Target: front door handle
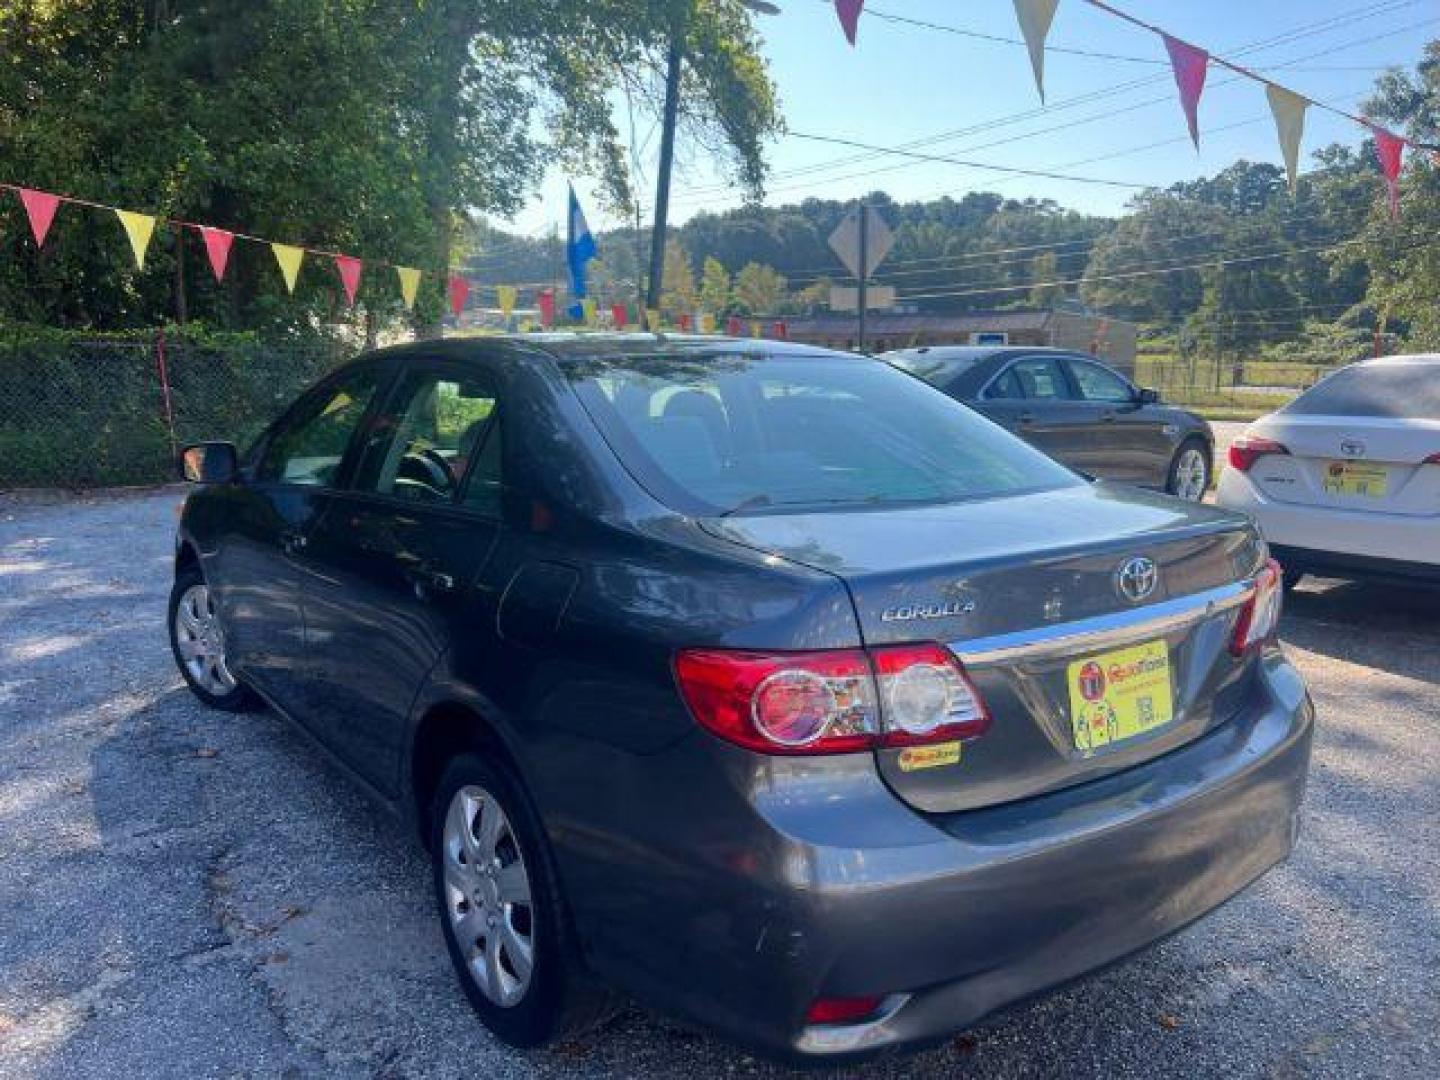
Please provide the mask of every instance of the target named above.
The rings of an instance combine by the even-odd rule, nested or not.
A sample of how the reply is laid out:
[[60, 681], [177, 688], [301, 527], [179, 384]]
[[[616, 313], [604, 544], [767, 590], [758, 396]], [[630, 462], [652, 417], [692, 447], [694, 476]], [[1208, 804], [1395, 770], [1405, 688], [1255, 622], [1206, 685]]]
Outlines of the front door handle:
[[1035, 414], [1027, 412], [1019, 415], [1018, 419], [1018, 423], [1024, 425], [1032, 424], [1035, 420]]
[[455, 589], [456, 583], [454, 576], [432, 566], [423, 565], [409, 568], [406, 572], [406, 576], [418, 590], [426, 590], [434, 592], [450, 592]]
[[282, 549], [286, 555], [296, 555], [305, 549], [308, 543], [307, 537], [302, 533], [291, 530], [287, 530], [281, 533], [280, 540]]

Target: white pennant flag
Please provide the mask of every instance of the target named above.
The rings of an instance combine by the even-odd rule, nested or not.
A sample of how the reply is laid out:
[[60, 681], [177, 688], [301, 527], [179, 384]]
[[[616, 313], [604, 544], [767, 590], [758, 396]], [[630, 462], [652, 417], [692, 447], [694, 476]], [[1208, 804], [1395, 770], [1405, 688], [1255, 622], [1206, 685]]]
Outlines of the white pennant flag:
[[1035, 78], [1042, 102], [1044, 101], [1044, 86], [1043, 81], [1045, 50], [1045, 44], [1058, 4], [1059, 0], [1013, 0], [1021, 31], [1028, 48]]
[[1275, 84], [1266, 84], [1267, 97], [1273, 114], [1286, 167], [1290, 192], [1295, 194], [1298, 176], [1298, 156], [1304, 128], [1305, 115], [1309, 102], [1307, 98]]

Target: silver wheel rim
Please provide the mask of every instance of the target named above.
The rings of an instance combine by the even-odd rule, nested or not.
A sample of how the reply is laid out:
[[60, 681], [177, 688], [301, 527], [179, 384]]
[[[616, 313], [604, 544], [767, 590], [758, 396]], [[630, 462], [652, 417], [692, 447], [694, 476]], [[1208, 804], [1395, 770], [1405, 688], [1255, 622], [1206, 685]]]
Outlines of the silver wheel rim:
[[235, 690], [237, 684], [226, 663], [224, 636], [213, 599], [204, 583], [190, 586], [182, 595], [177, 604], [174, 619], [175, 642], [184, 668], [194, 682], [208, 693], [221, 697]]
[[534, 963], [534, 924], [530, 882], [518, 840], [502, 807], [486, 789], [472, 784], [457, 791], [450, 802], [443, 829], [442, 850], [445, 910], [469, 975], [488, 1000], [504, 1008], [521, 1002], [530, 984]]
[[1200, 450], [1191, 447], [1182, 452], [1176, 467], [1175, 496], [1190, 501], [1197, 501], [1204, 497], [1207, 481], [1205, 460]]

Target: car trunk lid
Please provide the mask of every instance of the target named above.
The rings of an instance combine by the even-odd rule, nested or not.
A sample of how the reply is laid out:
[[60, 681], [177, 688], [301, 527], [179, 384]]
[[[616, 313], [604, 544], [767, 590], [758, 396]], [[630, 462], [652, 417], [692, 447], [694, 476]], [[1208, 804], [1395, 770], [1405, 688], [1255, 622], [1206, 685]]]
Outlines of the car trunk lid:
[[1440, 421], [1282, 414], [1271, 416], [1251, 427], [1249, 434], [1282, 443], [1288, 454], [1268, 454], [1258, 459], [1248, 472], [1251, 479], [1268, 498], [1284, 503], [1407, 517], [1440, 517], [1440, 466], [1421, 464], [1427, 456], [1440, 451]]
[[[838, 575], [850, 590], [866, 646], [925, 641], [941, 642], [959, 657], [993, 717], [988, 732], [940, 755], [887, 749], [876, 752], [880, 772], [900, 797], [926, 812], [947, 812], [1010, 801], [1123, 769], [1182, 745], [1224, 720], [1244, 665], [1227, 651], [1249, 579], [1260, 565], [1262, 548], [1253, 530], [1238, 516], [1118, 486], [1099, 484], [976, 502], [880, 512], [774, 514], [707, 520], [702, 526], [721, 537]], [[1089, 737], [1094, 714], [1116, 709], [1113, 691], [1103, 691], [1097, 706], [1080, 715], [1086, 740], [1077, 735], [1077, 710], [1091, 704], [1075, 690], [1087, 664], [1096, 664], [1103, 678], [1128, 682], [1123, 715], [1104, 715], [1105, 738]], [[1154, 563], [1153, 591], [1133, 601], [1120, 590], [1121, 569], [1137, 559]], [[1171, 719], [1136, 730], [1137, 699], [1128, 686], [1150, 687], [1151, 722], [1163, 710]]]

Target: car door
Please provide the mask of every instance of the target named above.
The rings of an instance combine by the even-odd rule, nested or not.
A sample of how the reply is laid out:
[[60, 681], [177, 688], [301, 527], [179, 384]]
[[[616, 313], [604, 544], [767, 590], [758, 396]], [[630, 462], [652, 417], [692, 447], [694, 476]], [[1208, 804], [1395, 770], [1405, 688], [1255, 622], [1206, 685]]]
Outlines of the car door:
[[362, 448], [349, 488], [331, 493], [306, 551], [313, 571], [307, 579], [305, 605], [311, 667], [307, 683], [320, 738], [369, 784], [388, 797], [397, 794], [408, 714], [420, 687], [460, 628], [495, 600], [476, 580], [494, 546], [499, 530], [502, 437], [497, 396], [478, 361], [424, 360], [407, 361]]
[[329, 491], [340, 482], [348, 448], [374, 404], [384, 376], [379, 363], [364, 363], [347, 368], [306, 393], [268, 432], [238, 483], [227, 493], [232, 502], [226, 512], [220, 555], [207, 570], [226, 627], [227, 651], [244, 679], [297, 717], [306, 648], [302, 596], [306, 565], [306, 544]]
[[1167, 478], [1172, 443], [1165, 432], [1166, 420], [1160, 407], [1143, 404], [1135, 387], [1117, 373], [1089, 358], [1069, 356], [1066, 362], [1087, 414], [1085, 420], [1086, 440], [1094, 455], [1095, 467], [1086, 471], [1108, 478], [1163, 488]]
[[1056, 355], [1032, 354], [1016, 357], [991, 380], [981, 393], [977, 406], [981, 411], [1056, 459], [1083, 471], [1083, 447], [1078, 447], [1073, 432], [1079, 420], [1076, 397], [1068, 376]]

